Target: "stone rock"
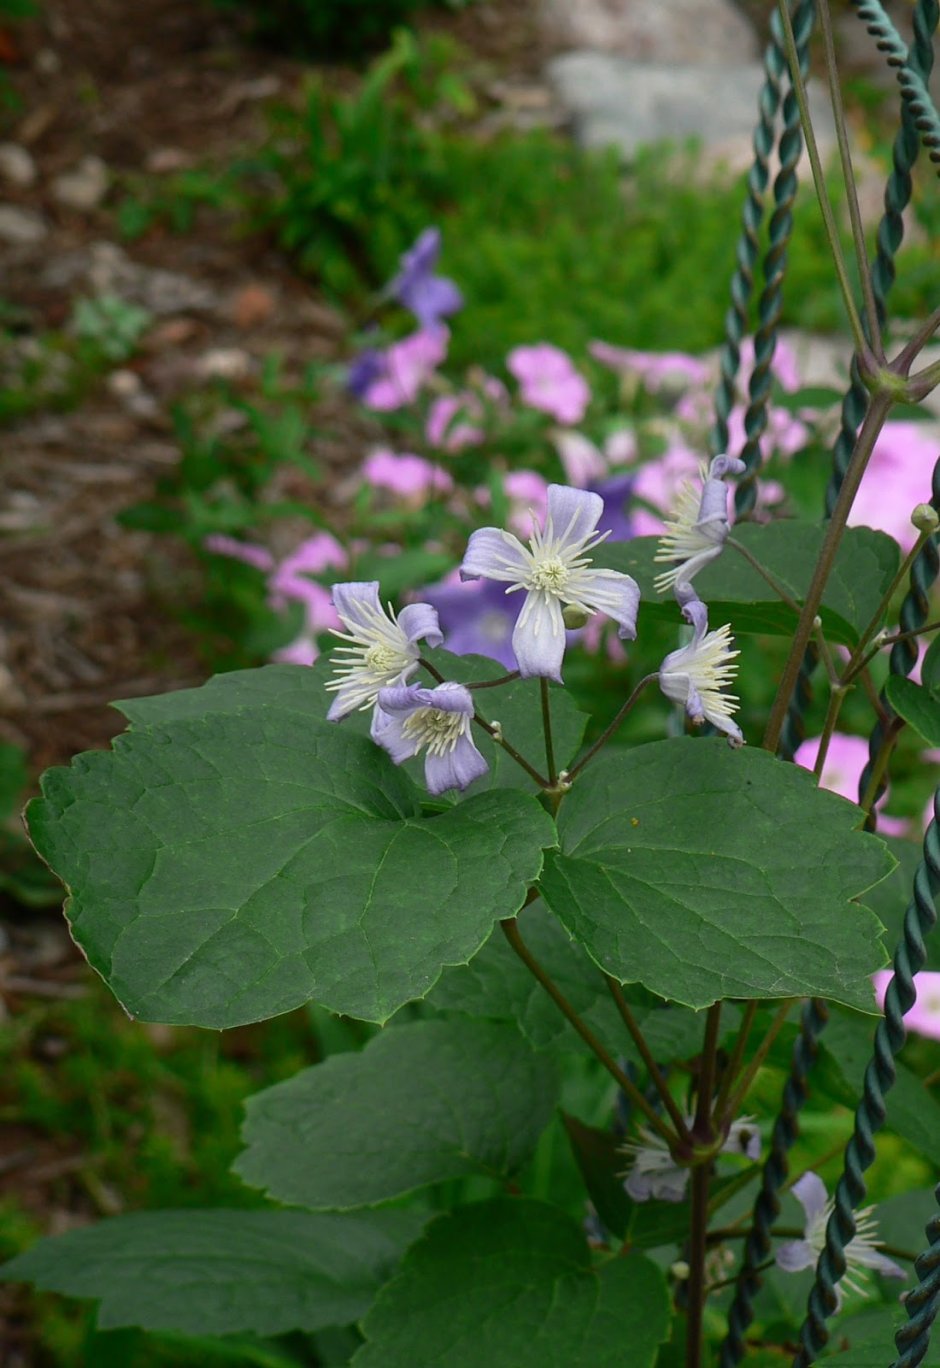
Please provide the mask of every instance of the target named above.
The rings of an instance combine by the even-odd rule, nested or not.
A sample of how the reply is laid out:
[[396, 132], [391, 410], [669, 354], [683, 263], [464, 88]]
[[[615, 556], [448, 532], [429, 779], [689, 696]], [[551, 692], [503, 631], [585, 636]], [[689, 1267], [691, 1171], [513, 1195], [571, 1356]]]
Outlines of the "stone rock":
[[42, 273], [42, 283], [46, 288], [64, 289], [83, 284], [94, 294], [103, 295], [112, 294], [146, 309], [159, 318], [190, 312], [213, 312], [219, 307], [219, 298], [214, 290], [190, 277], [158, 268], [148, 268], [132, 260], [124, 250], [115, 243], [100, 240], [91, 244], [90, 249], [66, 253], [50, 261]]
[[[634, 62], [586, 49], [562, 54], [549, 64], [548, 73], [562, 102], [571, 113], [575, 136], [586, 146], [613, 146], [620, 149], [625, 161], [632, 160], [641, 146], [667, 141], [683, 143], [692, 138], [701, 141], [707, 163], [725, 162], [734, 171], [749, 165], [752, 157], [751, 143], [763, 73], [760, 63], [697, 66]], [[809, 93], [812, 118], [821, 153], [825, 158], [836, 142], [827, 101], [822, 91], [811, 85]]]
[[37, 175], [36, 165], [32, 156], [26, 149], [17, 143], [6, 142], [0, 144], [0, 176], [11, 184], [20, 187], [28, 187], [35, 182]]
[[48, 234], [49, 228], [42, 216], [33, 211], [12, 205], [0, 205], [0, 241], [13, 246], [28, 246], [36, 244], [44, 240]]
[[98, 157], [86, 156], [72, 170], [54, 178], [51, 184], [51, 194], [62, 206], [82, 212], [90, 212], [97, 208], [107, 193], [109, 182], [109, 173], [106, 164]]
[[217, 348], [206, 352], [195, 363], [194, 369], [199, 378], [210, 379], [237, 380], [245, 378], [251, 371], [251, 358], [247, 352], [237, 348]]
[[551, 40], [569, 47], [594, 49], [640, 62], [718, 65], [731, 65], [753, 61], [759, 54], [756, 34], [747, 17], [729, 0], [672, 0], [659, 4], [645, 0], [550, 0], [543, 0], [542, 22]]

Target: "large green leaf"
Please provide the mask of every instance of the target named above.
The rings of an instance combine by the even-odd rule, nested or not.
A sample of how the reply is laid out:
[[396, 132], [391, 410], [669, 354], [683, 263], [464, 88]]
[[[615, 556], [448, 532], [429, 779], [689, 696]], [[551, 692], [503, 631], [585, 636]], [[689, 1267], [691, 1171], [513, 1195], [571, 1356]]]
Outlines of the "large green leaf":
[[896, 713], [906, 721], [932, 747], [940, 746], [940, 692], [930, 690], [907, 678], [891, 675], [884, 686], [887, 700]]
[[247, 1147], [233, 1166], [246, 1183], [263, 1189], [276, 1200], [315, 1209], [346, 1209], [378, 1203], [429, 1184], [470, 1174], [511, 1175], [526, 1161], [553, 1113], [558, 1087], [554, 1063], [547, 1055], [535, 1053], [511, 1024], [456, 1019], [391, 1027], [373, 1039], [361, 1053], [337, 1055], [249, 1099], [243, 1135]]
[[312, 671], [284, 666], [215, 679], [206, 688], [124, 706], [135, 724], [107, 753], [89, 753], [44, 776], [43, 796], [27, 810], [34, 845], [69, 888], [68, 912], [75, 940], [130, 1013], [149, 1019], [224, 1028], [283, 1012], [312, 999], [337, 1012], [383, 1022], [404, 1002], [424, 995], [445, 965], [464, 963], [481, 947], [496, 920], [517, 912], [554, 836], [550, 819], [533, 796], [510, 790], [480, 793], [438, 814], [422, 812], [422, 794], [379, 748], [353, 731], [321, 721], [322, 691]]
[[425, 1237], [409, 1252], [400, 1274], [384, 1288], [362, 1326], [367, 1342], [354, 1357], [355, 1368], [415, 1368], [418, 1364], [444, 1368], [601, 1368], [650, 1368], [668, 1331], [669, 1300], [663, 1273], [637, 1252], [592, 1268], [589, 1251], [578, 1224], [558, 1209], [534, 1201], [502, 1199], [459, 1209], [432, 1222]]
[[611, 751], [590, 768], [565, 799], [559, 813], [560, 851], [549, 853], [541, 885], [544, 899], [603, 968], [622, 981], [639, 982], [664, 997], [698, 1009], [725, 997], [771, 998], [819, 995], [872, 1011], [871, 972], [884, 964], [877, 918], [850, 900], [884, 877], [895, 863], [879, 839], [851, 830], [860, 817], [856, 807], [817, 786], [810, 773], [755, 750], [732, 751], [719, 739], [675, 738], [626, 751]]
[[[829, 639], [853, 646], [874, 616], [899, 563], [898, 545], [886, 534], [863, 527], [846, 529], [822, 600], [821, 617]], [[729, 547], [696, 577], [696, 589], [708, 606], [712, 625], [729, 620], [736, 631], [791, 635], [797, 618], [765, 580], [736, 549]], [[825, 532], [825, 525], [783, 520], [766, 524], [747, 523], [733, 528], [733, 534], [797, 603], [803, 601]], [[643, 591], [642, 614], [655, 618], [679, 619], [678, 607], [669, 595], [657, 595], [653, 581], [666, 567], [654, 561], [658, 538], [646, 537], [597, 549], [596, 562], [633, 575]]]
[[100, 1329], [129, 1326], [196, 1334], [223, 1335], [245, 1332], [267, 1335], [346, 1324], [361, 1317], [422, 1227], [424, 1214], [404, 1211], [341, 1215], [288, 1211], [191, 1209], [125, 1215], [42, 1241], [0, 1269], [0, 1280], [31, 1282], [40, 1289], [102, 1301], [97, 1321]]

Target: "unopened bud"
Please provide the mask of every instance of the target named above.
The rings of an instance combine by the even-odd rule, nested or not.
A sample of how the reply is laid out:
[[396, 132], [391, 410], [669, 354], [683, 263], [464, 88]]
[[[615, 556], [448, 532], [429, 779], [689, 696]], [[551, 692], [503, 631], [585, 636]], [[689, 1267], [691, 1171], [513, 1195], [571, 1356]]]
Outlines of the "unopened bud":
[[687, 1262], [680, 1260], [673, 1263], [670, 1267], [670, 1272], [676, 1280], [683, 1281], [688, 1279], [690, 1275], [690, 1267]]
[[932, 533], [940, 527], [940, 516], [934, 508], [928, 503], [920, 503], [913, 510], [911, 516], [911, 522], [917, 530], [923, 533]]
[[592, 613], [574, 605], [568, 605], [564, 607], [562, 614], [565, 627], [569, 630], [576, 630], [584, 627], [591, 618]]

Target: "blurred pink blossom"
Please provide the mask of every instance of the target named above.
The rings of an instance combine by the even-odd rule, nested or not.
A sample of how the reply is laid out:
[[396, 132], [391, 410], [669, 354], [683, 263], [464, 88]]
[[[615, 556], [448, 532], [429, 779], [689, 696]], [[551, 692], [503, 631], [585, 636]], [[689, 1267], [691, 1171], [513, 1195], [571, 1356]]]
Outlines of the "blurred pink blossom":
[[886, 422], [877, 441], [848, 518], [849, 525], [870, 527], [887, 532], [907, 551], [914, 545], [918, 534], [909, 519], [916, 504], [929, 500], [933, 467], [940, 453], [940, 446], [934, 425], [904, 420]]
[[567, 482], [579, 488], [583, 488], [605, 478], [612, 466], [624, 464], [635, 459], [637, 452], [636, 439], [632, 430], [620, 428], [610, 434], [601, 450], [581, 432], [560, 429], [551, 435], [565, 471]]
[[519, 470], [508, 473], [504, 480], [504, 490], [510, 501], [510, 511], [507, 521], [512, 530], [521, 538], [528, 539], [533, 532], [533, 516], [540, 526], [547, 515], [547, 483], [540, 474], [529, 470]]
[[710, 364], [700, 358], [680, 352], [649, 352], [619, 347], [600, 341], [592, 341], [588, 347], [589, 353], [599, 362], [620, 373], [638, 376], [649, 391], [656, 392], [665, 388], [675, 389], [687, 383], [702, 384], [708, 380], [711, 372]]
[[519, 383], [522, 401], [529, 406], [549, 414], [561, 423], [570, 424], [581, 421], [591, 398], [589, 386], [565, 352], [549, 343], [540, 343], [536, 345], [517, 347], [510, 352], [507, 359], [507, 367]]
[[[913, 1032], [932, 1039], [940, 1039], [940, 972], [923, 971], [914, 975], [914, 983], [918, 999], [904, 1016], [904, 1025], [908, 1032]], [[872, 976], [878, 1005], [883, 1009], [888, 986], [893, 976], [893, 970], [887, 969], [877, 972]]]
[[320, 652], [315, 640], [303, 634], [287, 646], [273, 653], [272, 658], [275, 662], [309, 666], [313, 665], [319, 657]]
[[266, 547], [257, 544], [244, 542], [224, 534], [209, 534], [204, 539], [203, 544], [206, 550], [238, 560], [264, 572], [272, 571], [276, 563], [272, 554]]
[[484, 430], [467, 419], [482, 417], [480, 401], [471, 393], [442, 395], [434, 400], [428, 412], [425, 433], [428, 443], [446, 451], [455, 452], [483, 441]]
[[[778, 337], [771, 365], [771, 372], [786, 392], [795, 392], [800, 386], [799, 367], [795, 351], [786, 341]], [[740, 348], [740, 382], [742, 388], [746, 393], [754, 367], [755, 348], [753, 338], [749, 336], [742, 341]]]
[[[859, 801], [859, 782], [869, 754], [868, 741], [861, 737], [835, 732], [831, 737], [819, 785], [855, 803]], [[809, 771], [814, 769], [819, 750], [820, 737], [806, 739], [794, 753], [794, 762]], [[886, 793], [879, 804], [878, 829], [882, 835], [907, 836], [909, 827], [906, 820], [881, 814], [880, 807], [887, 799]]]
[[383, 448], [372, 452], [362, 465], [362, 477], [375, 488], [385, 489], [405, 499], [419, 498], [430, 492], [445, 493], [453, 489], [453, 479], [443, 468], [411, 453], [397, 454]]
[[[330, 533], [319, 532], [306, 539], [275, 568], [269, 579], [269, 589], [273, 606], [278, 607], [283, 600], [304, 601], [311, 590], [318, 590], [322, 587], [315, 584], [305, 576], [320, 574], [328, 568], [344, 569], [349, 561], [346, 552]], [[338, 621], [328, 625], [338, 625]]]
[[387, 348], [380, 356], [380, 374], [365, 388], [363, 399], [367, 406], [380, 411], [391, 411], [413, 402], [424, 385], [446, 356], [450, 333], [444, 325], [419, 330]]

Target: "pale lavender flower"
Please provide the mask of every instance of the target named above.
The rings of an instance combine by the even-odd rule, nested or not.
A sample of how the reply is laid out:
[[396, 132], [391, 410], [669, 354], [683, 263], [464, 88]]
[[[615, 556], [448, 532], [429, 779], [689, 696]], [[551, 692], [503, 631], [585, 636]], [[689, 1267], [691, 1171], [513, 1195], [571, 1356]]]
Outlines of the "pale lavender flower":
[[600, 610], [618, 622], [621, 638], [634, 639], [640, 591], [632, 577], [612, 570], [592, 568], [590, 553], [606, 536], [595, 531], [605, 505], [599, 495], [558, 485], [548, 486], [548, 509], [543, 530], [534, 529], [527, 548], [508, 531], [487, 527], [472, 533], [461, 570], [462, 579], [482, 578], [508, 583], [507, 594], [525, 591], [526, 597], [511, 640], [522, 677], [541, 676], [560, 680], [565, 641], [563, 606], [572, 606], [588, 616]]
[[367, 406], [380, 411], [392, 411], [413, 402], [424, 385], [446, 356], [450, 332], [443, 324], [419, 330], [389, 347], [381, 355], [381, 367], [368, 384], [361, 386], [361, 397]]
[[611, 542], [621, 542], [630, 540], [634, 535], [634, 525], [627, 507], [631, 500], [636, 475], [631, 473], [617, 475], [589, 484], [588, 489], [602, 497], [604, 507], [598, 523], [598, 532], [609, 535]]
[[653, 583], [660, 594], [680, 582], [688, 584], [703, 567], [719, 556], [729, 533], [727, 489], [723, 478], [729, 474], [743, 474], [746, 468], [741, 460], [721, 454], [711, 460], [709, 468], [701, 467], [702, 487], [700, 494], [691, 481], [684, 481], [679, 493], [673, 517], [666, 522], [666, 528], [654, 559], [657, 563], [668, 562], [674, 567], [657, 576]]
[[387, 292], [412, 312], [422, 328], [429, 328], [439, 323], [442, 318], [458, 311], [464, 305], [461, 292], [452, 280], [434, 274], [441, 248], [441, 234], [437, 227], [429, 227], [422, 232], [410, 250], [401, 255], [398, 272], [387, 287]]
[[397, 617], [389, 605], [387, 612], [382, 609], [379, 599], [379, 583], [375, 582], [343, 582], [332, 587], [333, 602], [346, 632], [332, 631], [345, 644], [334, 651], [337, 674], [325, 687], [337, 694], [327, 714], [329, 720], [337, 721], [355, 709], [365, 711], [374, 706], [381, 688], [404, 683], [417, 667], [419, 657], [418, 640], [426, 639], [432, 647], [441, 645], [442, 637], [436, 612], [429, 604], [419, 603], [406, 606]]
[[385, 360], [382, 352], [378, 348], [367, 347], [350, 363], [346, 376], [346, 386], [359, 400], [364, 400], [371, 386], [384, 374]]
[[[917, 996], [915, 1002], [904, 1015], [904, 1025], [907, 1031], [940, 1041], [940, 971], [921, 971], [914, 976], [914, 985]], [[872, 977], [877, 1004], [883, 1009], [888, 986], [894, 975], [891, 969], [876, 972]]]
[[693, 597], [684, 602], [683, 613], [693, 627], [693, 638], [688, 644], [667, 655], [660, 667], [658, 678], [660, 688], [667, 698], [683, 705], [693, 724], [700, 725], [707, 721], [726, 734], [731, 745], [742, 746], [745, 739], [731, 715], [739, 706], [737, 698], [721, 691], [733, 679], [737, 667], [731, 663], [740, 652], [731, 649], [732, 641], [730, 626], [726, 624], [716, 631], [707, 632], [707, 609], [701, 601]]
[[568, 424], [577, 423], [582, 419], [590, 401], [590, 390], [586, 381], [575, 368], [570, 358], [564, 351], [548, 343], [541, 343], [536, 345], [517, 347], [510, 352], [507, 359], [507, 367], [520, 384], [520, 392], [523, 402], [529, 406], [549, 414], [559, 422]]
[[[630, 1157], [630, 1166], [625, 1176], [624, 1187], [628, 1195], [637, 1203], [655, 1199], [677, 1203], [684, 1199], [689, 1181], [690, 1169], [676, 1164], [664, 1139], [641, 1125], [638, 1132], [642, 1142], [627, 1142], [620, 1151]], [[760, 1132], [752, 1117], [742, 1117], [732, 1123], [720, 1152], [744, 1155], [754, 1163], [760, 1158], [761, 1148]], [[692, 1116], [687, 1116], [686, 1123], [692, 1125]]]
[[[815, 1267], [824, 1248], [826, 1227], [833, 1208], [833, 1200], [828, 1198], [824, 1182], [815, 1172], [806, 1172], [793, 1184], [791, 1190], [805, 1211], [804, 1239], [783, 1243], [775, 1251], [775, 1262], [784, 1271], [793, 1272]], [[873, 1215], [874, 1207], [867, 1207], [855, 1213], [856, 1234], [845, 1248], [847, 1269], [841, 1280], [850, 1291], [864, 1294], [864, 1270], [870, 1269], [888, 1277], [907, 1279], [906, 1271], [876, 1249], [877, 1229]], [[836, 1285], [836, 1310], [841, 1306], [841, 1287]]]
[[470, 734], [474, 708], [472, 696], [465, 686], [446, 681], [434, 688], [415, 686], [386, 687], [380, 690], [372, 734], [373, 739], [386, 750], [397, 765], [425, 750], [425, 780], [430, 793], [435, 796], [453, 788], [463, 789], [487, 772], [488, 764], [476, 747]]

